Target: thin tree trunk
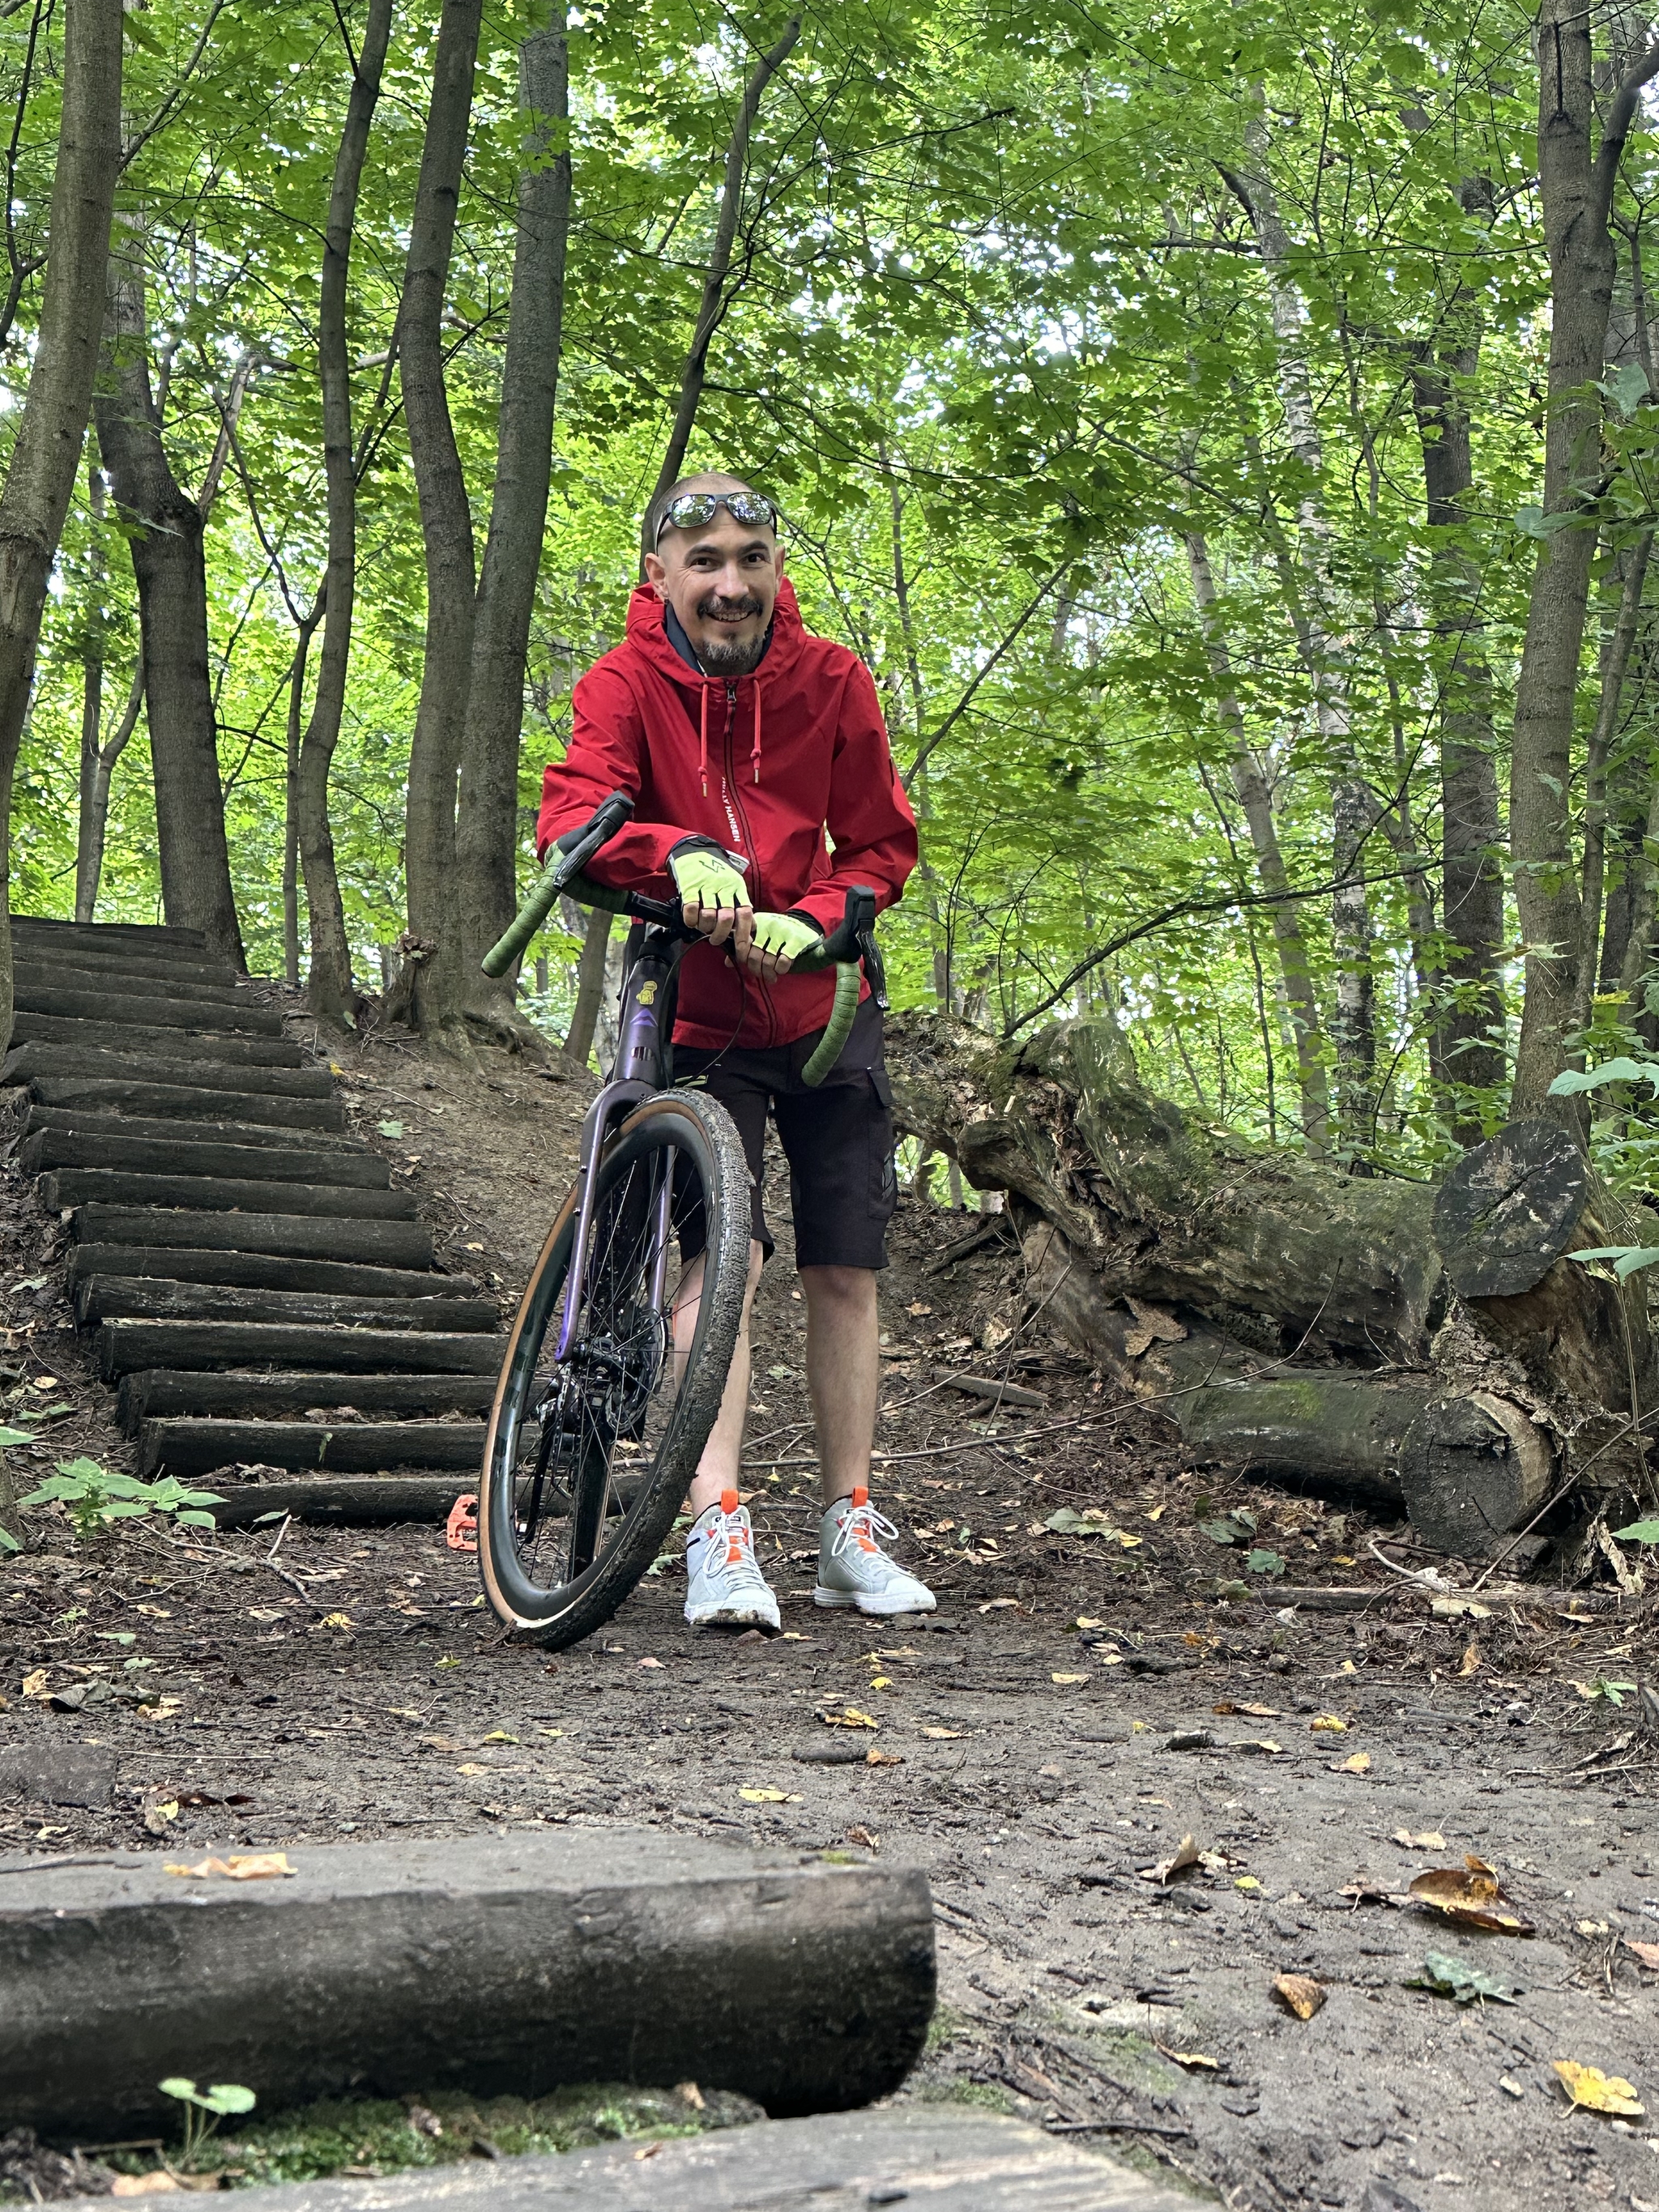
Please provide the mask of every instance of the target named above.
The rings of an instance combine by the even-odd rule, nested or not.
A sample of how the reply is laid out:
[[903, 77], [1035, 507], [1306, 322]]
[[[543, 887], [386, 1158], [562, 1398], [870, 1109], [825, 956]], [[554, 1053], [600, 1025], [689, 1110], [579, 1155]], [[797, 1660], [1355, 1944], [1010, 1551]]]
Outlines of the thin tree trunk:
[[137, 659], [125, 706], [113, 734], [94, 751], [89, 764], [83, 757], [77, 856], [76, 921], [88, 923], [94, 920], [101, 878], [113, 770], [135, 731], [144, 701], [143, 653]]
[[299, 623], [290, 671], [285, 734], [285, 788], [283, 905], [284, 979], [290, 987], [298, 987], [301, 978], [299, 900], [301, 872], [300, 774], [303, 750], [301, 731], [305, 687], [312, 638], [325, 613], [321, 593], [308, 616]]
[[528, 641], [546, 518], [562, 339], [565, 270], [572, 197], [572, 164], [567, 140], [568, 112], [568, 44], [562, 11], [555, 25], [520, 48], [520, 107], [537, 121], [526, 146], [518, 191], [518, 226], [490, 521], [479, 580], [459, 798], [457, 854], [467, 1003], [478, 1012], [512, 1020], [515, 980], [511, 974], [493, 983], [480, 972], [479, 959], [512, 921], [517, 902], [520, 746]]
[[[320, 599], [328, 610], [312, 712], [291, 772], [290, 840], [296, 844], [306, 890], [310, 952], [307, 996], [311, 1012], [331, 1023], [342, 1021], [356, 995], [331, 834], [328, 786], [343, 711], [355, 603], [356, 538], [356, 486], [346, 316], [350, 253], [361, 179], [390, 35], [393, 0], [370, 0], [331, 182], [320, 284], [318, 340], [329, 539], [327, 567]], [[297, 961], [297, 914], [293, 931]]]
[[165, 452], [151, 388], [148, 354], [143, 233], [135, 220], [123, 218], [124, 240], [111, 257], [106, 339], [107, 368], [94, 401], [100, 445], [117, 503], [130, 527], [129, 545], [138, 591], [144, 686], [150, 735], [163, 904], [167, 923], [203, 930], [209, 947], [240, 971], [246, 965], [232, 887], [217, 756], [216, 711], [210, 672], [204, 507], [178, 483]]
[[1268, 908], [1295, 1046], [1304, 1145], [1310, 1156], [1322, 1156], [1328, 1143], [1329, 1105], [1319, 1009], [1297, 909], [1288, 898], [1290, 886], [1279, 842], [1268, 790], [1250, 744], [1218, 616], [1215, 581], [1204, 534], [1189, 532], [1185, 539], [1193, 590], [1215, 690], [1217, 711], [1231, 745], [1231, 774], [1235, 793], [1244, 813], [1261, 885], [1277, 902]]
[[[703, 388], [710, 345], [731, 301], [725, 289], [743, 201], [745, 166], [753, 122], [769, 82], [787, 58], [799, 37], [800, 18], [789, 19], [775, 45], [759, 59], [748, 82], [727, 151], [720, 204], [691, 344], [684, 364], [676, 413], [653, 496], [653, 501], [680, 477]], [[642, 542], [641, 554], [653, 549]]]
[[90, 865], [91, 848], [95, 836], [100, 864], [104, 823], [94, 819], [93, 798], [101, 748], [106, 619], [105, 595], [106, 581], [101, 532], [106, 508], [105, 478], [94, 459], [88, 467], [88, 504], [94, 526], [87, 570], [82, 724], [79, 757], [76, 897], [76, 921], [90, 921], [96, 898], [98, 869]]
[[566, 1055], [585, 1066], [591, 1053], [605, 984], [607, 957], [614, 915], [609, 910], [596, 908], [590, 910], [577, 972], [577, 992], [570, 1024], [562, 1048]]
[[[1580, 1039], [1589, 1024], [1599, 967], [1605, 863], [1607, 763], [1619, 721], [1620, 703], [1638, 629], [1652, 541], [1652, 531], [1645, 531], [1626, 554], [1620, 607], [1603, 654], [1597, 714], [1586, 752], [1582, 893], [1583, 924], [1570, 1026]], [[1574, 1045], [1575, 1054], [1582, 1060], [1582, 1045]]]
[[[70, 0], [64, 14], [62, 100], [41, 307], [27, 387], [0, 502], [0, 822], [9, 824], [12, 781], [27, 714], [46, 592], [82, 452], [99, 351], [114, 189], [118, 171], [123, 20], [121, 0]], [[9, 835], [0, 848], [0, 1036], [9, 1038], [13, 1017], [13, 974], [9, 918]]]
[[1514, 880], [1526, 959], [1525, 997], [1511, 1106], [1515, 1115], [1555, 1114], [1577, 1121], [1572, 1102], [1549, 1102], [1549, 1084], [1565, 1068], [1585, 925], [1571, 848], [1570, 791], [1574, 709], [1595, 532], [1572, 520], [1600, 467], [1600, 403], [1592, 384], [1601, 374], [1616, 261], [1608, 222], [1619, 165], [1643, 87], [1659, 71], [1659, 45], [1650, 48], [1624, 76], [1608, 106], [1599, 149], [1591, 154], [1595, 76], [1589, 16], [1571, 0], [1543, 0], [1538, 27], [1540, 188], [1551, 273], [1551, 313], [1543, 518], [1565, 520], [1540, 543], [1533, 578], [1517, 692], [1511, 763], [1510, 823]]
[[447, 403], [442, 348], [442, 318], [472, 100], [483, 0], [444, 0], [399, 319], [401, 384], [425, 550], [427, 605], [422, 678], [409, 764], [405, 856], [410, 933], [430, 949], [411, 968], [410, 1000], [422, 1031], [465, 1057], [471, 1054], [461, 1021], [463, 994], [462, 941], [456, 913], [456, 798], [474, 641], [477, 578], [471, 514]]
[[1267, 280], [1278, 353], [1278, 383], [1287, 441], [1306, 478], [1299, 507], [1300, 559], [1307, 578], [1297, 635], [1312, 686], [1316, 723], [1332, 769], [1333, 945], [1336, 964], [1335, 1004], [1331, 1029], [1336, 1063], [1336, 1120], [1346, 1143], [1364, 1142], [1370, 1132], [1369, 1094], [1375, 1065], [1375, 1018], [1370, 905], [1361, 866], [1364, 842], [1373, 824], [1374, 807], [1358, 762], [1352, 737], [1348, 660], [1351, 643], [1340, 631], [1334, 535], [1322, 495], [1322, 445], [1303, 347], [1307, 307], [1288, 270], [1292, 251], [1269, 173], [1267, 127], [1259, 103], [1245, 135], [1254, 168], [1248, 179], [1228, 179], [1250, 219]]

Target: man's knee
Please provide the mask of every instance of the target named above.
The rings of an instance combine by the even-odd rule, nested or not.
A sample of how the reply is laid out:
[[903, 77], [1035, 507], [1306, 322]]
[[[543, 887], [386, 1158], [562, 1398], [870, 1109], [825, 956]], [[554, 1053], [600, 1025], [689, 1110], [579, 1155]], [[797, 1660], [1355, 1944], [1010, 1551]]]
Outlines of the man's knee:
[[876, 1271], [870, 1268], [836, 1266], [817, 1266], [799, 1268], [799, 1273], [807, 1303], [857, 1310], [874, 1304]]

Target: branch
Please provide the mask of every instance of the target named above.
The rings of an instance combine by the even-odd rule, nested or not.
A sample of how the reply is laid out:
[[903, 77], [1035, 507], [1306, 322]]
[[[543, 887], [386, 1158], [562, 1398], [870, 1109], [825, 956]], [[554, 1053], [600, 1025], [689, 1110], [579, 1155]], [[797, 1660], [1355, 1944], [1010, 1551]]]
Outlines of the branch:
[[221, 429], [196, 503], [204, 522], [209, 517], [234, 440], [240, 416], [250, 384], [262, 361], [257, 347], [243, 356], [234, 373], [228, 396], [222, 401], [215, 393], [215, 403], [221, 417]]
[[148, 123], [124, 147], [120, 167], [124, 173], [144, 145], [170, 118], [204, 55], [216, 19], [227, 0], [213, 0], [195, 46], [179, 77]]
[[1052, 572], [1001, 641], [978, 670], [954, 708], [922, 744], [902, 781], [907, 792], [937, 745], [967, 708], [978, 688], [1009, 651], [1055, 584], [1074, 563], [1070, 556]]
[[1592, 173], [1590, 198], [1591, 219], [1597, 233], [1605, 230], [1609, 222], [1617, 174], [1643, 88], [1659, 73], [1659, 40], [1650, 46], [1617, 88], [1605, 126]]
[[144, 697], [144, 676], [142, 650], [137, 660], [126, 704], [118, 724], [108, 741], [99, 749], [99, 763], [106, 770], [112, 770], [134, 732]]

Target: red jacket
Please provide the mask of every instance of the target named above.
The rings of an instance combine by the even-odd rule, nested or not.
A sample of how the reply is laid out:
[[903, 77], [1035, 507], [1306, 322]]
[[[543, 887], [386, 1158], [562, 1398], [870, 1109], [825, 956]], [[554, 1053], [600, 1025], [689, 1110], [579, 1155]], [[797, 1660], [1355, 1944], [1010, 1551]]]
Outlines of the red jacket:
[[[893, 763], [872, 681], [865, 664], [848, 648], [805, 633], [790, 583], [777, 596], [770, 645], [757, 671], [737, 679], [704, 677], [678, 655], [665, 629], [665, 604], [646, 586], [631, 594], [625, 642], [591, 668], [574, 686], [573, 735], [563, 762], [547, 766], [536, 842], [542, 857], [556, 837], [582, 823], [613, 789], [635, 797], [636, 815], [592, 863], [593, 879], [664, 899], [675, 896], [666, 856], [684, 836], [707, 836], [749, 860], [746, 879], [756, 910], [800, 911], [830, 931], [841, 921], [847, 887], [871, 885], [882, 908], [895, 903], [918, 856], [915, 820]], [[708, 1049], [783, 1045], [823, 1027], [834, 990], [832, 975], [788, 975], [769, 986], [736, 969], [724, 951], [704, 944], [688, 949], [680, 972], [676, 1041]]]

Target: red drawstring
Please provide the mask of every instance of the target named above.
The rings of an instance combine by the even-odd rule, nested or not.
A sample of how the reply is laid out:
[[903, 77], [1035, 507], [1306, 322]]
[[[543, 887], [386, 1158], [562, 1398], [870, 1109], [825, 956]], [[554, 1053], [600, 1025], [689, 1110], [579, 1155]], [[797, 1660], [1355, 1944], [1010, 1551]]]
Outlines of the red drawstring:
[[753, 686], [754, 710], [754, 721], [751, 752], [752, 783], [758, 785], [761, 750], [762, 714], [760, 686], [757, 680]]
[[706, 681], [701, 688], [702, 704], [700, 723], [700, 771], [702, 795], [706, 798], [708, 794], [707, 758], [708, 753], [708, 705], [709, 687]]

